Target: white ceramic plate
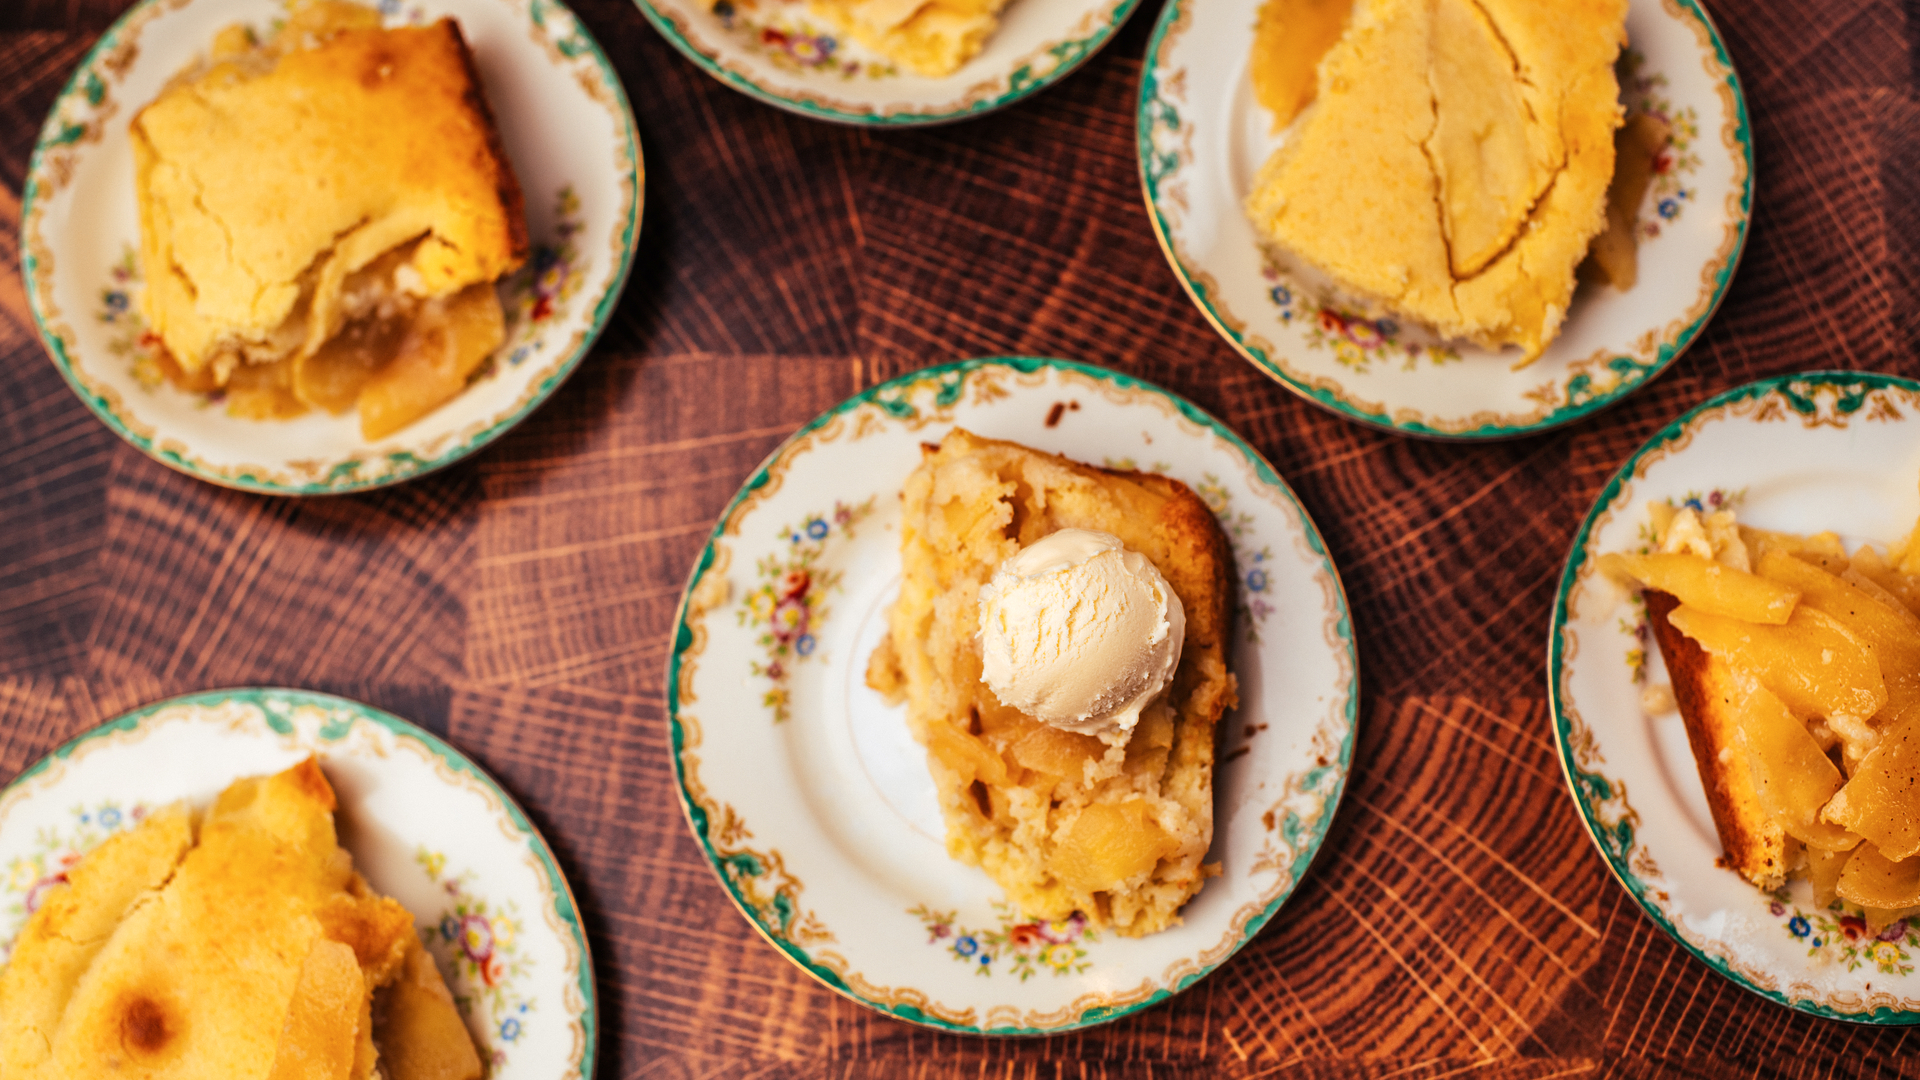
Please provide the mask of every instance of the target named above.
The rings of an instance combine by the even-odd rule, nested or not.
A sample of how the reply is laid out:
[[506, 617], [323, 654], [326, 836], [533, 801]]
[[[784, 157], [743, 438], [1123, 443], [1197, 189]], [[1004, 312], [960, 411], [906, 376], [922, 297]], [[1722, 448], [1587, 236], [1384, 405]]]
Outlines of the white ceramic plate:
[[96, 844], [139, 823], [148, 812], [182, 799], [202, 808], [235, 779], [276, 772], [316, 754], [339, 799], [336, 826], [358, 869], [374, 887], [409, 908], [490, 1068], [491, 1080], [590, 1080], [596, 1059], [598, 1024], [592, 963], [571, 892], [544, 840], [509, 796], [471, 760], [428, 732], [380, 710], [331, 695], [284, 689], [234, 689], [183, 696], [143, 707], [81, 735], [17, 777], [0, 798], [0, 940], [8, 950], [47, 886]]
[[508, 340], [460, 397], [393, 436], [367, 444], [353, 412], [336, 418], [318, 410], [285, 422], [231, 418], [213, 397], [182, 392], [144, 376], [138, 224], [128, 123], [176, 73], [204, 54], [217, 31], [238, 21], [264, 30], [285, 11], [275, 0], [143, 0], [123, 15], [86, 56], [50, 112], [29, 166], [21, 226], [28, 297], [47, 350], [74, 390], [116, 433], [164, 464], [217, 484], [278, 494], [340, 493], [392, 484], [451, 463], [484, 446], [531, 412], [574, 370], [604, 326], [625, 281], [639, 231], [643, 185], [640, 149], [631, 112], [616, 73], [571, 11], [552, 0], [380, 0], [393, 24], [454, 16], [462, 27], [525, 198], [532, 251], [527, 266], [499, 286], [508, 315]]
[[[996, 357], [938, 366], [873, 387], [807, 425], [769, 457], [727, 508], [690, 578], [669, 663], [668, 704], [677, 774], [691, 827], [734, 902], [772, 944], [828, 986], [875, 1009], [927, 1026], [993, 1034], [1051, 1033], [1108, 1021], [1183, 991], [1252, 938], [1292, 892], [1324, 837], [1347, 776], [1354, 743], [1357, 665], [1345, 593], [1312, 520], [1268, 463], [1236, 436], [1188, 402], [1130, 377], [1072, 361]], [[1182, 926], [1139, 940], [1092, 932], [1081, 923], [1025, 923], [983, 871], [951, 860], [924, 753], [909, 734], [903, 714], [865, 686], [863, 674], [899, 585], [899, 492], [927, 442], [958, 426], [1094, 463], [1152, 470], [1184, 480], [1212, 507], [1232, 541], [1237, 565], [1237, 629], [1231, 659], [1242, 707], [1221, 722], [1215, 778], [1217, 832], [1208, 858], [1225, 866], [1184, 909]]]
[[843, 41], [827, 23], [808, 13], [802, 0], [760, 0], [753, 6], [740, 0], [634, 0], [653, 26], [695, 64], [727, 85], [761, 101], [813, 118], [860, 125], [897, 126], [944, 123], [977, 115], [1012, 104], [1055, 83], [1094, 55], [1119, 30], [1140, 0], [1012, 0], [1003, 11], [1001, 24], [982, 50], [950, 77], [922, 77], [851, 41]]
[[1618, 400], [1665, 369], [1695, 339], [1725, 294], [1745, 242], [1752, 194], [1752, 148], [1744, 99], [1724, 46], [1697, 0], [1630, 0], [1629, 54], [1620, 69], [1627, 108], [1666, 116], [1677, 132], [1641, 210], [1639, 280], [1629, 292], [1582, 286], [1560, 335], [1535, 363], [1516, 371], [1510, 366], [1517, 355], [1441, 340], [1417, 327], [1325, 307], [1272, 265], [1242, 207], [1256, 172], [1280, 141], [1269, 134], [1271, 115], [1255, 102], [1249, 75], [1252, 32], [1260, 0], [1168, 0], [1148, 50], [1139, 98], [1138, 133], [1141, 173], [1150, 218], [1174, 271], [1205, 316], [1249, 361], [1301, 396], [1348, 418], [1407, 434], [1455, 438], [1508, 438], [1564, 424]]
[[1721, 848], [1679, 714], [1647, 715], [1640, 704], [1643, 687], [1666, 683], [1666, 672], [1644, 623], [1644, 606], [1594, 570], [1599, 554], [1638, 550], [1650, 501], [1736, 507], [1743, 524], [1798, 533], [1835, 529], [1851, 546], [1868, 539], [1882, 545], [1905, 536], [1920, 515], [1920, 383], [1888, 376], [1843, 372], [1794, 375], [1765, 380], [1714, 397], [1655, 436], [1623, 466], [1599, 497], [1574, 541], [1554, 609], [1548, 672], [1558, 748], [1570, 788], [1593, 839], [1615, 874], [1655, 923], [1715, 970], [1751, 991], [1812, 1014], [1880, 1024], [1920, 1023], [1920, 921], [1901, 921], [1876, 938], [1843, 911], [1817, 909], [1804, 879], [1770, 895], [1715, 864]]

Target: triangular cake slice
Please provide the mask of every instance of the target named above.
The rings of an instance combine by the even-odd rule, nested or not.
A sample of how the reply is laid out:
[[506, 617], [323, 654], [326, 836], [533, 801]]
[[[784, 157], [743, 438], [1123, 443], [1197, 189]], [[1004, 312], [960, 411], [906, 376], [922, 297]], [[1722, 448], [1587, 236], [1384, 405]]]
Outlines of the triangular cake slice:
[[[1373, 313], [1407, 316], [1444, 334], [1493, 346], [1518, 345], [1530, 360], [1557, 334], [1572, 298], [1575, 269], [1605, 221], [1605, 195], [1613, 170], [1613, 137], [1621, 115], [1612, 64], [1624, 39], [1624, 0], [1357, 0], [1341, 39], [1319, 59], [1313, 102], [1255, 179], [1247, 211], [1281, 263], [1334, 299]], [[1305, 11], [1310, 0], [1268, 0]], [[1287, 81], [1271, 72], [1256, 75], [1256, 83]]]

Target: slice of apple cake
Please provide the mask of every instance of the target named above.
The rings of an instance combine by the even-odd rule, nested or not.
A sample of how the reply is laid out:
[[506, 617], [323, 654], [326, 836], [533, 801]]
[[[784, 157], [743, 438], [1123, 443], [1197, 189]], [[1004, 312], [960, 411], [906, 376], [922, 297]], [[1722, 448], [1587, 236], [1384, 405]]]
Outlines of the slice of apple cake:
[[[949, 855], [987, 870], [1028, 918], [1062, 920], [1078, 910], [1094, 923], [1134, 937], [1178, 923], [1178, 910], [1219, 867], [1203, 862], [1212, 838], [1215, 730], [1224, 712], [1236, 704], [1235, 679], [1228, 669], [1231, 554], [1212, 513], [1178, 480], [1146, 473], [1097, 468], [956, 429], [937, 448], [929, 446], [903, 489], [903, 590], [890, 615], [890, 633], [868, 664], [868, 685], [907, 705], [908, 724], [927, 752], [947, 828]], [[1174, 635], [1171, 681], [1156, 698], [1123, 702], [1118, 711], [1132, 710], [1123, 729], [1045, 722], [1002, 701], [983, 672], [981, 608], [1014, 556], [1064, 529], [1107, 535], [1087, 550], [1147, 560], [1159, 588], [1172, 588], [1169, 617], [1143, 623]]]

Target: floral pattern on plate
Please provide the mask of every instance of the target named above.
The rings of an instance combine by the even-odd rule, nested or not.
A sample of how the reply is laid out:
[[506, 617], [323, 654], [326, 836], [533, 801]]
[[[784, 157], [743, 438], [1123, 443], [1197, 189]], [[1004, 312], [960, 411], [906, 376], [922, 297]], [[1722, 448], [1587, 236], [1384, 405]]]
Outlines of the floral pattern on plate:
[[415, 853], [415, 864], [445, 893], [449, 903], [436, 924], [430, 923], [422, 937], [444, 971], [452, 971], [451, 989], [457, 1005], [468, 1018], [480, 1021], [493, 1042], [488, 1061], [495, 1069], [507, 1064], [507, 1048], [524, 1038], [536, 1001], [522, 992], [532, 973], [533, 961], [519, 949], [524, 920], [516, 902], [492, 903], [477, 893], [473, 871], [448, 876], [446, 855], [421, 846]]
[[1662, 73], [1646, 71], [1646, 54], [1629, 47], [1623, 54], [1619, 65], [1622, 99], [1629, 115], [1648, 114], [1666, 123], [1671, 128], [1667, 145], [1653, 160], [1649, 196], [1652, 201], [1639, 222], [1640, 231], [1647, 239], [1660, 237], [1663, 225], [1677, 222], [1686, 205], [1695, 198], [1696, 190], [1686, 185], [1688, 178], [1699, 170], [1704, 163], [1694, 143], [1700, 138], [1699, 111], [1692, 105], [1677, 105], [1669, 95], [1670, 80]]
[[789, 546], [785, 552], [764, 556], [756, 567], [760, 583], [747, 596], [737, 616], [741, 624], [763, 628], [757, 640], [767, 659], [748, 662], [753, 675], [773, 683], [762, 699], [777, 724], [790, 718], [788, 686], [792, 665], [812, 656], [819, 642], [815, 632], [830, 614], [824, 603], [826, 595], [838, 590], [843, 571], [819, 563], [827, 550], [827, 541], [837, 528], [842, 538], [853, 536], [853, 526], [872, 513], [873, 497], [856, 507], [837, 501], [831, 513], [809, 514], [799, 527], [783, 526], [778, 530]]
[[[956, 912], [937, 912], [921, 903], [907, 912], [922, 921], [928, 935], [928, 943], [942, 945], [954, 959], [968, 965], [977, 976], [990, 976], [1000, 970], [1008, 970], [1022, 982], [1045, 970], [1056, 977], [1084, 973], [1093, 966], [1083, 945], [1101, 940], [1098, 932], [1090, 928], [1086, 917], [1077, 911], [1064, 921], [1024, 921], [1017, 910], [995, 904], [998, 920], [996, 928], [976, 930], [956, 924]], [[994, 963], [1003, 959], [1009, 962], [996, 969]]]
[[[749, 50], [767, 57], [781, 71], [792, 73], [814, 70], [834, 73], [845, 80], [860, 77], [879, 79], [899, 75], [898, 66], [887, 60], [838, 58], [839, 42], [831, 30], [821, 28], [799, 11], [773, 9], [773, 14], [761, 14], [757, 4], [746, 6], [727, 0], [719, 0], [711, 9], [724, 28], [741, 36]], [[797, 5], [781, 4], [779, 8], [791, 8]]]
[[1283, 323], [1306, 327], [1304, 342], [1309, 349], [1331, 350], [1336, 362], [1358, 374], [1366, 374], [1375, 363], [1397, 363], [1406, 371], [1413, 371], [1424, 357], [1433, 366], [1462, 360], [1459, 349], [1437, 341], [1420, 341], [1433, 335], [1410, 331], [1396, 320], [1384, 317], [1373, 319], [1318, 302], [1291, 281], [1269, 260], [1262, 267], [1262, 277], [1272, 285], [1267, 291]]
[[1787, 934], [1808, 948], [1807, 956], [1818, 961], [1843, 965], [1849, 973], [1870, 965], [1884, 975], [1911, 975], [1914, 969], [1910, 950], [1920, 949], [1920, 930], [1909, 917], [1896, 920], [1876, 933], [1870, 930], [1865, 919], [1837, 900], [1820, 910], [1803, 911], [1787, 888], [1767, 893], [1770, 913], [1783, 920]]
[[944, 123], [1003, 108], [1045, 88], [1077, 68], [1112, 39], [1139, 0], [1023, 0], [1002, 10], [999, 25], [980, 52], [949, 77], [925, 77], [900, 66], [882, 54], [845, 39], [795, 0], [634, 0], [647, 19], [686, 58], [723, 83], [762, 102], [813, 118], [858, 125], [897, 126]]

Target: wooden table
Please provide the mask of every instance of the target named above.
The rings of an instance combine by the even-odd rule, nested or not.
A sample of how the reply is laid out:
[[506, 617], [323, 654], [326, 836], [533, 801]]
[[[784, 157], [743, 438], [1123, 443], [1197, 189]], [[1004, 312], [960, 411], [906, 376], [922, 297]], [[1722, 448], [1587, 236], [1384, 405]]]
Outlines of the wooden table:
[[[34, 334], [17, 269], [21, 182], [39, 124], [70, 69], [120, 9], [120, 0], [7, 0], [0, 21], [0, 775], [11, 776], [65, 739], [132, 706], [198, 688], [274, 683], [344, 693], [422, 722], [486, 764], [546, 831], [579, 897], [599, 968], [603, 1077], [1538, 1077], [1666, 1073], [1804, 1076], [1914, 1072], [1906, 1032], [1811, 1019], [1760, 1000], [1711, 973], [1655, 929], [1610, 877], [1578, 821], [1553, 750], [1542, 677], [1549, 604], [1572, 531], [1606, 478], [1650, 433], [1705, 396], [1760, 376], [1815, 367], [1920, 373], [1920, 9], [1890, 0], [1714, 1], [1754, 117], [1758, 183], [1753, 235], [1727, 303], [1689, 355], [1625, 405], [1547, 435], [1481, 447], [1412, 441], [1367, 430], [1309, 406], [1243, 362], [1199, 317], [1164, 262], [1143, 213], [1132, 140], [1140, 59], [1159, 4], [1149, 0], [1110, 49], [1058, 86], [1010, 110], [948, 128], [871, 133], [797, 119], [725, 89], [670, 50], [626, 0], [583, 0], [576, 6], [621, 70], [637, 111], [648, 158], [647, 215], [634, 275], [609, 329], [574, 380], [525, 424], [476, 457], [425, 480], [365, 496], [300, 500], [237, 494], [174, 473], [118, 441], [65, 387]], [[1089, 359], [1160, 382], [1214, 412], [1275, 461], [1325, 532], [1352, 601], [1363, 672], [1362, 721], [1352, 781], [1324, 851], [1292, 901], [1238, 957], [1178, 999], [1106, 1027], [1046, 1041], [1002, 1041], [934, 1034], [874, 1014], [822, 988], [764, 944], [731, 906], [692, 840], [675, 798], [662, 713], [666, 638], [685, 575], [721, 507], [757, 462], [795, 427], [868, 384], [940, 360], [999, 352]]]

